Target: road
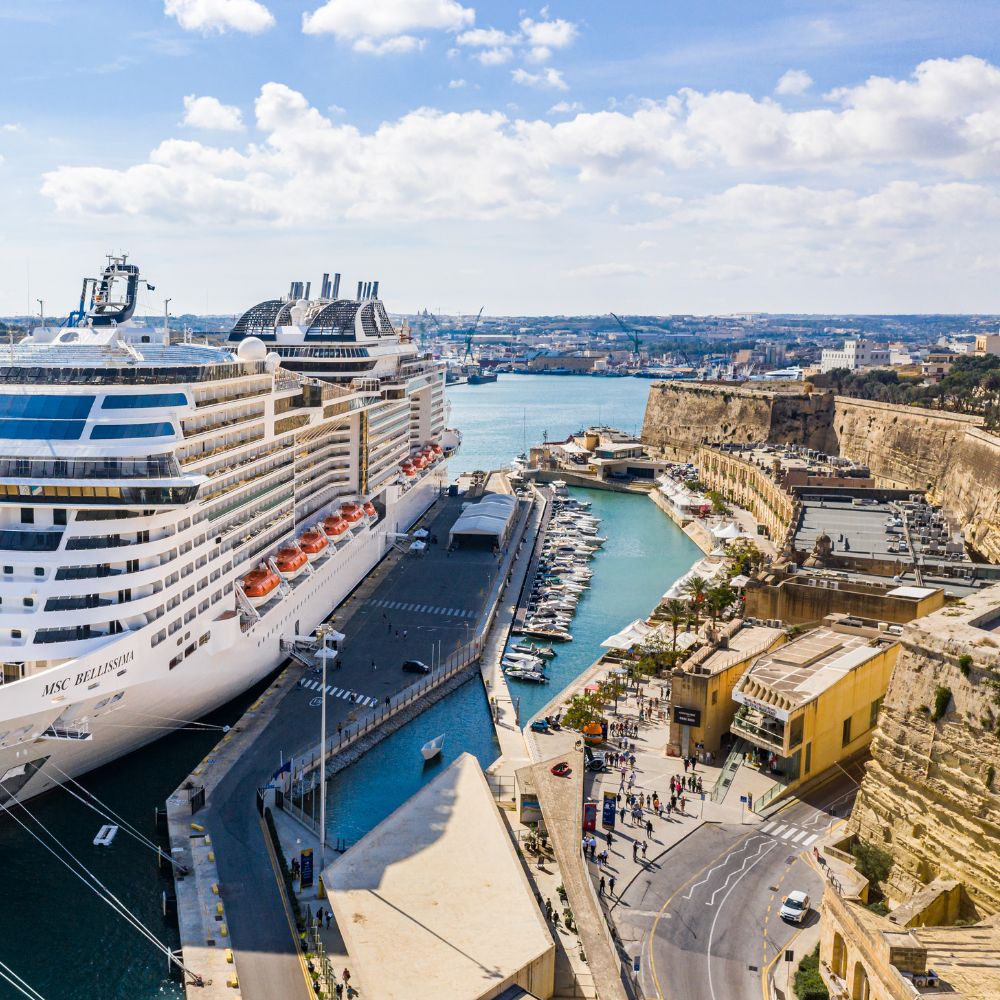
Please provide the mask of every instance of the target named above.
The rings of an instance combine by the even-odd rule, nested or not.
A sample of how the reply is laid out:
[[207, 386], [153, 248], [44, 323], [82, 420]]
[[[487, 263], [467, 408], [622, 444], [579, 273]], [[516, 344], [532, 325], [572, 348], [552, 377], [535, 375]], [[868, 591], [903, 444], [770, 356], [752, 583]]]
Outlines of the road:
[[[767, 1000], [763, 976], [800, 931], [798, 927], [783, 922], [777, 912], [785, 895], [794, 888], [806, 891], [814, 901], [822, 897], [822, 878], [811, 862], [812, 846], [850, 812], [860, 776], [860, 769], [838, 773], [806, 799], [794, 802], [763, 823], [705, 825], [651, 865], [626, 888], [612, 913], [628, 952], [642, 954], [641, 984], [647, 997], [671, 1000]], [[820, 920], [813, 909], [806, 919], [805, 927]]]
[[[332, 619], [347, 635], [337, 667], [328, 671], [326, 694], [329, 732], [363, 714], [369, 707], [422, 678], [399, 669], [404, 659], [415, 658], [430, 663], [440, 644], [442, 659], [473, 634], [501, 561], [489, 551], [445, 551], [449, 528], [459, 514], [464, 497], [442, 499], [422, 524], [440, 539], [420, 557], [390, 555], [364, 582]], [[246, 1000], [294, 1000], [311, 996], [301, 970], [292, 931], [285, 916], [255, 808], [256, 791], [279, 765], [280, 758], [305, 752], [319, 743], [321, 693], [320, 672], [303, 672], [302, 683], [288, 688], [278, 711], [247, 753], [228, 771], [199, 817], [212, 834], [240, 976], [242, 993]]]

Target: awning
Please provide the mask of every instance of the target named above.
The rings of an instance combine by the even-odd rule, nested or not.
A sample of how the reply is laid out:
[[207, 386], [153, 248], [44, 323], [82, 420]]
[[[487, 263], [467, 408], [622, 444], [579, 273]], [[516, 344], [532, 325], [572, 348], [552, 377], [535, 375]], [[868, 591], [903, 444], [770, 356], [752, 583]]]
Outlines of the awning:
[[733, 577], [730, 581], [730, 586], [737, 588], [743, 588], [750, 582], [750, 578], [744, 574], [740, 574]]
[[731, 522], [720, 528], [713, 529], [712, 533], [715, 538], [723, 540], [732, 540], [743, 536], [743, 533], [737, 524]]
[[643, 619], [637, 619], [601, 643], [602, 648], [621, 650], [627, 650], [644, 641], [658, 630], [648, 625]]
[[409, 551], [420, 551], [424, 550], [428, 547], [425, 542], [417, 540], [417, 541], [412, 542], [409, 548]]
[[429, 535], [428, 529], [421, 528], [414, 532], [414, 537], [417, 539], [426, 539]]

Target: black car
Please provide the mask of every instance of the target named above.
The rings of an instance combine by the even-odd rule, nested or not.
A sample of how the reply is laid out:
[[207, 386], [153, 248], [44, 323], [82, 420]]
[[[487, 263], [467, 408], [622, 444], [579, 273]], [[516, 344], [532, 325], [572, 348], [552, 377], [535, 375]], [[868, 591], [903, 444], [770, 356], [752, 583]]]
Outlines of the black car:
[[410, 673], [428, 674], [432, 671], [428, 665], [419, 660], [411, 659], [403, 662], [402, 667], [402, 671]]

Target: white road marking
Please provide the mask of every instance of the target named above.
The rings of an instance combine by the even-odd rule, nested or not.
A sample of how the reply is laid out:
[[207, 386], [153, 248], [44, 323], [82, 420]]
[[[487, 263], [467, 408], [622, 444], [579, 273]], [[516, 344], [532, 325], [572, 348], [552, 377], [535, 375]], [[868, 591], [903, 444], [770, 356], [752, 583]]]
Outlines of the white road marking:
[[771, 832], [773, 836], [778, 836], [784, 830], [788, 828], [786, 824], [782, 824], [773, 830]]
[[799, 843], [802, 839], [805, 835], [806, 837], [807, 831], [803, 830], [798, 832], [794, 838], [793, 837], [792, 843]]
[[761, 827], [761, 831], [766, 833], [770, 831], [775, 825], [774, 821], [770, 821]]
[[706, 901], [706, 905], [712, 906], [718, 893], [722, 892], [728, 885], [730, 879], [734, 876], [745, 871], [748, 863], [755, 860], [758, 860], [762, 852], [769, 849], [775, 845], [772, 840], [769, 847], [766, 842], [761, 844], [756, 855], [746, 857], [740, 868], [727, 874], [725, 882], [715, 890], [713, 892], [709, 900]]
[[729, 852], [723, 860], [708, 871], [705, 878], [691, 886], [683, 899], [690, 900], [695, 889], [709, 881], [713, 872], [726, 866], [731, 859], [750, 847], [754, 840], [763, 839], [755, 836], [751, 838], [738, 849]]
[[803, 842], [803, 846], [807, 847], [811, 845], [819, 836], [819, 834], [812, 834]]
[[780, 835], [782, 840], [787, 840], [791, 837], [798, 831], [793, 827], [788, 827], [786, 831]]

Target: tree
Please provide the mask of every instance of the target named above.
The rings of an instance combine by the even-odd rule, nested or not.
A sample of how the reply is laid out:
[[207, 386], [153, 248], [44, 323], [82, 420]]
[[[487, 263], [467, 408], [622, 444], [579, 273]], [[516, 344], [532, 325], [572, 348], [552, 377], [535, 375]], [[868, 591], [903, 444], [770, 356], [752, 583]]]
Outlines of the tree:
[[735, 593], [729, 585], [724, 583], [709, 588], [705, 596], [705, 601], [710, 613], [713, 627], [716, 623], [718, 618], [735, 600]]
[[589, 723], [602, 721], [605, 699], [592, 691], [576, 695], [572, 698], [563, 715], [562, 725], [569, 729], [580, 731]]
[[689, 598], [694, 611], [695, 626], [699, 625], [700, 617], [700, 605], [704, 601], [706, 593], [709, 587], [708, 581], [704, 578], [698, 575], [694, 575], [688, 579], [684, 585], [684, 592]]
[[677, 636], [680, 625], [686, 622], [688, 617], [688, 610], [682, 602], [676, 599], [671, 599], [664, 605], [664, 611], [672, 630], [672, 650], [676, 650], [677, 646]]

